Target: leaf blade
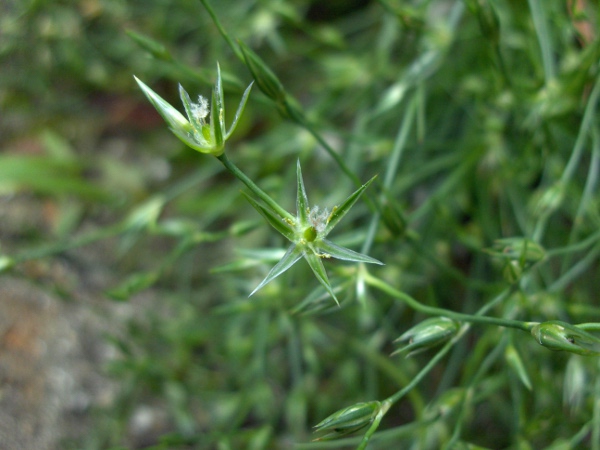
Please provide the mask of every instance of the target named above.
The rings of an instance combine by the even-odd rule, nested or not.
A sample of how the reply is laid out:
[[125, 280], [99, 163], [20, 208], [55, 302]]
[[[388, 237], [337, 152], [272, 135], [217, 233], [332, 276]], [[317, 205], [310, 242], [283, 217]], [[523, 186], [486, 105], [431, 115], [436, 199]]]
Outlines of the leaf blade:
[[356, 252], [347, 248], [339, 246], [328, 240], [324, 239], [317, 244], [317, 248], [327, 254], [334, 258], [346, 261], [358, 262], [385, 265], [381, 261], [364, 254]]
[[249, 297], [259, 290], [274, 279], [289, 269], [293, 265], [302, 257], [304, 252], [302, 248], [298, 247], [296, 244], [292, 244], [288, 249], [285, 254], [279, 262], [271, 269], [267, 275], [257, 287], [250, 293]]
[[323, 236], [327, 236], [327, 235], [347, 213], [373, 181], [375, 180], [376, 176], [375, 176], [358, 189], [352, 194], [338, 207], [333, 210], [328, 220], [327, 224], [323, 233]]

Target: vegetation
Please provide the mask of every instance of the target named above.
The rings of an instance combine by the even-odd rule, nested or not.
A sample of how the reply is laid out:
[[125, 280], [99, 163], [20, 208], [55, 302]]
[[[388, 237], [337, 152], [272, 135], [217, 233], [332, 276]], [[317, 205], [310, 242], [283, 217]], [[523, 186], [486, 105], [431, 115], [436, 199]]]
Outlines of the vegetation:
[[[103, 370], [120, 383], [119, 396], [108, 406], [98, 406], [92, 433], [68, 445], [74, 448], [232, 449], [417, 448], [600, 448], [599, 305], [597, 292], [600, 246], [600, 124], [598, 116], [600, 38], [595, 28], [599, 12], [596, 3], [494, 0], [262, 1], [133, 2], [105, 0], [51, 2], [31, 1], [6, 5], [2, 20], [0, 103], [3, 107], [0, 191], [7, 196], [31, 195], [53, 206], [51, 222], [2, 239], [0, 266], [7, 275], [27, 278], [69, 299], [75, 296], [69, 286], [36, 280], [26, 268], [31, 261], [50, 260], [99, 242], [111, 242], [114, 253], [104, 268], [115, 282], [105, 287], [106, 302], [136, 302], [136, 314], [107, 337], [118, 353]], [[163, 412], [163, 423], [141, 443], [131, 436], [132, 419], [141, 404]]]

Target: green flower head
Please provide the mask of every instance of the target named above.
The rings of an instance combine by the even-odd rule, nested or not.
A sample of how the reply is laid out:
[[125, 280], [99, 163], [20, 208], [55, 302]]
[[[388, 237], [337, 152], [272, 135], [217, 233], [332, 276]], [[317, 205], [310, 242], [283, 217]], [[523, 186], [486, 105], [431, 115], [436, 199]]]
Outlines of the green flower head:
[[183, 142], [191, 148], [200, 152], [219, 156], [223, 154], [225, 141], [229, 138], [237, 126], [246, 104], [252, 85], [251, 83], [244, 93], [230, 129], [226, 131], [225, 120], [225, 111], [220, 69], [217, 63], [217, 81], [212, 96], [212, 108], [209, 108], [208, 100], [199, 95], [197, 102], [193, 102], [183, 87], [179, 84], [179, 93], [187, 115], [187, 119], [177, 110], [138, 78], [134, 77], [136, 81], [148, 99], [169, 125], [170, 130]]
[[304, 185], [299, 160], [297, 166], [297, 200], [296, 205], [297, 213], [295, 217], [291, 215], [283, 217], [270, 208], [264, 206], [248, 195], [247, 199], [268, 222], [279, 232], [291, 242], [284, 256], [271, 270], [266, 277], [250, 295], [254, 293], [287, 270], [301, 258], [305, 259], [319, 281], [334, 299], [338, 302], [328, 278], [322, 260], [332, 258], [348, 261], [379, 264], [383, 263], [371, 257], [337, 245], [325, 238], [346, 214], [374, 179], [370, 180], [351, 195], [339, 206], [330, 210], [316, 206], [310, 207]]

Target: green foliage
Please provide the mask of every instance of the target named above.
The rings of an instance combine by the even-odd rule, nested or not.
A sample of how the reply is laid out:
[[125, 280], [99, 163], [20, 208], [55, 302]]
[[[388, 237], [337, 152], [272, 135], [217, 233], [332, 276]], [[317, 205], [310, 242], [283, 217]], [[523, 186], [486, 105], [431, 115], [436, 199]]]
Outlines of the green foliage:
[[[32, 278], [24, 266], [33, 259], [52, 259], [97, 241], [111, 242], [111, 261], [98, 261], [110, 275], [105, 297], [135, 305], [135, 314], [107, 338], [118, 354], [104, 370], [119, 382], [119, 395], [108, 405], [99, 406], [93, 430], [72, 448], [318, 448], [600, 448], [600, 386], [598, 380], [598, 274], [600, 250], [600, 132], [598, 116], [600, 37], [594, 28], [599, 12], [594, 2], [578, 2], [576, 12], [563, 2], [491, 0], [319, 2], [234, 0], [189, 2], [92, 0], [9, 2], [2, 17], [0, 100], [0, 195], [31, 196], [53, 206], [53, 222], [14, 234], [0, 230], [0, 271]], [[131, 430], [141, 405], [160, 411], [161, 424], [142, 441]], [[212, 114], [192, 125], [193, 99], [214, 88]], [[413, 357], [389, 357], [399, 335]], [[306, 202], [306, 190], [316, 205], [341, 205], [325, 217]], [[133, 81], [135, 72], [147, 97], [168, 116], [166, 125]], [[181, 126], [179, 139], [219, 158], [194, 153], [168, 131]], [[338, 440], [311, 443], [314, 426]], [[322, 239], [335, 226], [335, 245]], [[304, 254], [309, 263], [286, 270]], [[67, 284], [60, 291], [77, 298]], [[321, 257], [326, 253], [351, 263]]]

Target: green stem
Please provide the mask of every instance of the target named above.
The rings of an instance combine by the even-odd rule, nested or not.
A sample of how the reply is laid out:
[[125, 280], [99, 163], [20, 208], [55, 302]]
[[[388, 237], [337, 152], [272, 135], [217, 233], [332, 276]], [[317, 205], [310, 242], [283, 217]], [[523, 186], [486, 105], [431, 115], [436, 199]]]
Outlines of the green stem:
[[[377, 429], [382, 418], [392, 405], [396, 403], [414, 388], [436, 365], [452, 348], [470, 328], [470, 323], [465, 323], [451, 340], [444, 345], [428, 363], [405, 387], [383, 401], [379, 412], [372, 424], [365, 434], [357, 450], [365, 450], [370, 439]], [[366, 273], [365, 280], [370, 284], [383, 290], [388, 293], [405, 301], [416, 309], [429, 313], [435, 310], [438, 313], [442, 312], [446, 315], [454, 314], [453, 312], [437, 308], [426, 307], [410, 297], [397, 291], [386, 283]], [[514, 287], [500, 294], [477, 311], [476, 315], [469, 315], [469, 319], [485, 318], [480, 315], [484, 314], [498, 303], [510, 295], [513, 291]], [[471, 322], [475, 322], [478, 320], [467, 320]]]
[[228, 158], [224, 152], [223, 154], [217, 157], [230, 172], [243, 183], [258, 197], [262, 200], [278, 214], [283, 218], [293, 221], [296, 220], [294, 216], [284, 209], [267, 194], [261, 189], [234, 164]]
[[450, 350], [454, 345], [468, 330], [470, 326], [469, 324], [464, 324], [457, 334], [448, 342], [436, 354], [411, 381], [411, 382], [402, 389], [386, 399], [383, 403], [387, 403], [394, 404], [402, 398], [417, 385]]
[[600, 323], [583, 323], [581, 324], [574, 325], [577, 327], [585, 331], [600, 331]]
[[540, 2], [540, 0], [529, 0], [529, 6], [531, 11], [531, 15], [534, 25], [540, 48], [546, 84], [547, 83], [555, 78], [555, 64], [553, 58], [552, 38], [551, 39], [547, 24], [544, 2]]
[[305, 117], [299, 117], [293, 116], [292, 118], [300, 125], [306, 129], [317, 141], [333, 159], [337, 164], [345, 175], [358, 187], [362, 185], [361, 181], [346, 164], [343, 159], [320, 134], [316, 129], [314, 125], [308, 121]]
[[427, 306], [420, 303], [416, 300], [403, 292], [397, 290], [382, 280], [371, 275], [367, 272], [364, 276], [365, 282], [370, 285], [377, 288], [395, 298], [404, 302], [414, 309], [429, 315], [434, 315], [445, 316], [458, 321], [494, 325], [518, 329], [524, 331], [529, 332], [538, 323], [519, 321], [515, 320], [476, 315], [460, 313], [441, 308]]
[[58, 243], [45, 246], [32, 250], [24, 252], [14, 258], [15, 264], [21, 263], [28, 260], [39, 259], [61, 253], [76, 248], [80, 247], [118, 235], [125, 231], [127, 227], [126, 223], [119, 223], [112, 226], [91, 232], [82, 236], [67, 241], [63, 241]]
[[600, 450], [600, 378], [596, 378], [593, 401], [592, 431], [591, 434], [592, 450]]
[[391, 401], [385, 400], [382, 404], [373, 422], [365, 434], [356, 450], [365, 450], [367, 446], [370, 439], [375, 432], [378, 428], [381, 421], [389, 409], [393, 404]]
[[468, 394], [475, 392], [475, 387], [479, 382], [482, 377], [498, 359], [503, 353], [507, 344], [506, 334], [503, 338], [485, 358], [478, 368], [465, 390], [460, 401], [459, 412], [455, 425], [453, 433], [450, 439], [444, 447], [444, 450], [451, 450], [455, 447], [461, 435], [464, 422], [466, 418], [467, 401], [472, 395]]
[[206, 0], [199, 0], [203, 5], [211, 17], [217, 28], [230, 47], [235, 53], [238, 58], [242, 61], [244, 61], [243, 55], [238, 46], [236, 46], [232, 38], [228, 34], [225, 29], [220, 22], [214, 11], [210, 5]]

